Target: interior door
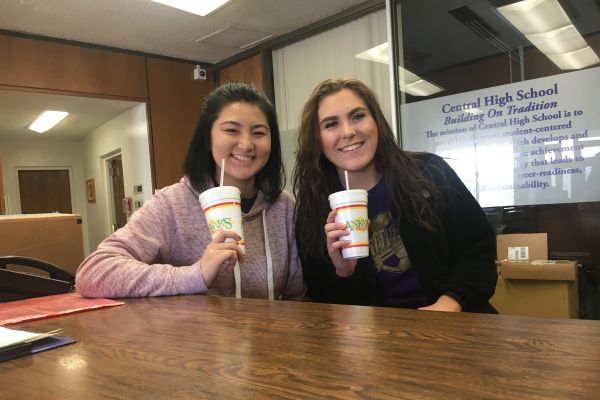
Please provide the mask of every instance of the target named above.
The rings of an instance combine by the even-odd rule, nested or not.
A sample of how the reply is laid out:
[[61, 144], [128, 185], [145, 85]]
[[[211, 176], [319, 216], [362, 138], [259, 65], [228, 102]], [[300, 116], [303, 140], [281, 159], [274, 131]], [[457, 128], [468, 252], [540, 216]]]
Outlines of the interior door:
[[5, 214], [6, 212], [6, 206], [4, 200], [4, 199], [3, 178], [1, 160], [0, 161], [0, 215]]
[[127, 218], [122, 206], [122, 201], [125, 197], [125, 195], [121, 156], [109, 160], [112, 189], [115, 220], [114, 225], [114, 230], [121, 228], [127, 223]]
[[21, 209], [21, 213], [26, 214], [58, 212], [63, 213], [72, 213], [69, 171], [62, 168], [62, 170], [19, 170], [18, 174]]

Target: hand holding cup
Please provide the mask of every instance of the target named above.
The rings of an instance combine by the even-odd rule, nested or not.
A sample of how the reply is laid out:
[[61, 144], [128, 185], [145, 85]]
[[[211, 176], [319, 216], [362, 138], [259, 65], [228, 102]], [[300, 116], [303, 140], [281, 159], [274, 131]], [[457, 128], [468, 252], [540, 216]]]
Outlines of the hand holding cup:
[[[218, 231], [234, 231], [239, 237], [238, 246], [239, 244], [242, 253], [245, 253], [245, 248], [244, 235], [242, 225], [241, 198], [240, 190], [236, 187], [232, 186], [220, 186], [204, 191], [198, 196], [207, 221], [208, 227], [213, 239]], [[226, 241], [231, 241], [234, 239], [228, 238]]]
[[229, 186], [219, 186], [202, 192], [199, 196], [199, 201], [204, 212], [209, 230], [213, 241], [207, 246], [200, 262], [202, 272], [207, 288], [211, 285], [221, 267], [229, 268], [234, 266], [239, 273], [239, 264], [245, 252], [244, 234], [242, 227], [241, 196], [240, 191], [237, 187]]
[[243, 254], [236, 242], [241, 238], [233, 231], [217, 231], [211, 242], [206, 248], [200, 260], [200, 266], [205, 283], [207, 287], [211, 286], [222, 267], [227, 272], [231, 273], [236, 263], [243, 260]]
[[357, 189], [345, 190], [333, 193], [329, 197], [331, 209], [335, 211], [335, 222], [344, 224], [347, 235], [340, 236], [340, 240], [350, 241], [342, 247], [342, 256], [346, 259], [355, 259], [369, 256], [369, 245], [368, 230], [369, 226], [367, 202], [368, 196], [367, 190]]
[[343, 277], [350, 276], [354, 271], [356, 267], [357, 261], [356, 259], [346, 259], [342, 257], [341, 251], [343, 247], [351, 244], [351, 240], [340, 240], [340, 237], [349, 235], [344, 222], [335, 222], [336, 213], [335, 209], [328, 214], [327, 223], [325, 227], [326, 240], [328, 253], [336, 270], [337, 275]]

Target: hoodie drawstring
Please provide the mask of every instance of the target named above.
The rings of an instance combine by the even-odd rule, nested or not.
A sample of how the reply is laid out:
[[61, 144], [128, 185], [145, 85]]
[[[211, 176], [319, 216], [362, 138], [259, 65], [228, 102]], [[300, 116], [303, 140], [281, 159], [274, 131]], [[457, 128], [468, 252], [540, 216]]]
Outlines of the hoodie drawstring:
[[235, 297], [237, 298], [241, 298], [241, 277], [240, 266], [238, 261], [236, 261], [236, 263], [234, 267], [234, 271], [235, 289]]
[[[267, 265], [267, 276], [268, 300], [274, 300], [274, 294], [273, 273], [272, 260], [267, 228], [266, 219], [266, 210], [262, 210], [262, 218], [264, 234], [265, 249]], [[241, 298], [241, 279], [240, 266], [238, 261], [234, 268], [235, 294], [236, 298]]]
[[264, 235], [265, 248], [267, 265], [267, 274], [268, 300], [274, 300], [273, 275], [272, 260], [269, 241], [266, 220], [266, 210], [262, 210], [262, 216]]

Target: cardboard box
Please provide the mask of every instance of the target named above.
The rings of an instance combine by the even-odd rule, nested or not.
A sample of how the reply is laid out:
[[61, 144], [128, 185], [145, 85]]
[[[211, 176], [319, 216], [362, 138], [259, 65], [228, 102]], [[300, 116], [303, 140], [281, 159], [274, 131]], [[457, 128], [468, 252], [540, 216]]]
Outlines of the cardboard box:
[[529, 262], [509, 261], [504, 261], [500, 263], [500, 271], [504, 279], [544, 280], [575, 281], [577, 278], [577, 262], [564, 260], [534, 260]]
[[497, 261], [512, 260], [546, 260], [548, 256], [547, 233], [534, 233], [532, 234], [505, 234], [497, 235]]
[[[84, 258], [83, 243], [82, 221], [80, 216], [75, 214], [63, 214], [54, 213], [48, 214], [11, 215], [0, 216], [0, 255], [8, 256], [10, 255], [37, 258], [54, 264], [74, 274], [77, 268]], [[32, 269], [11, 267], [11, 269], [18, 269], [38, 273]]]
[[577, 275], [577, 262], [562, 260], [535, 260], [530, 262], [504, 261], [499, 264], [499, 275], [495, 293], [490, 301], [501, 314], [556, 318], [579, 318], [579, 299]]

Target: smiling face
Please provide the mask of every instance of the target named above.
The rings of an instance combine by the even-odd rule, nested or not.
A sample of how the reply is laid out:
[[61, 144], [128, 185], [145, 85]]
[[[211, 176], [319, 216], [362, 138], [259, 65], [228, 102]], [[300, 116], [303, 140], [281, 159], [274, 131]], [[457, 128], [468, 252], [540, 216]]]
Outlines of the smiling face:
[[267, 163], [271, 150], [271, 136], [267, 118], [258, 106], [243, 102], [235, 102], [224, 106], [221, 110], [211, 129], [211, 149], [214, 161], [217, 165], [215, 180], [219, 183], [220, 177], [221, 160], [225, 159], [224, 185], [236, 186], [242, 191], [242, 197], [251, 197], [256, 193], [255, 176]]
[[320, 138], [323, 152], [327, 159], [335, 165], [340, 177], [344, 177], [344, 169], [352, 173], [351, 177], [367, 186], [373, 186], [377, 181], [377, 173], [374, 158], [378, 143], [378, 131], [376, 123], [365, 102], [350, 89], [344, 89], [323, 98], [319, 104], [318, 111]]

